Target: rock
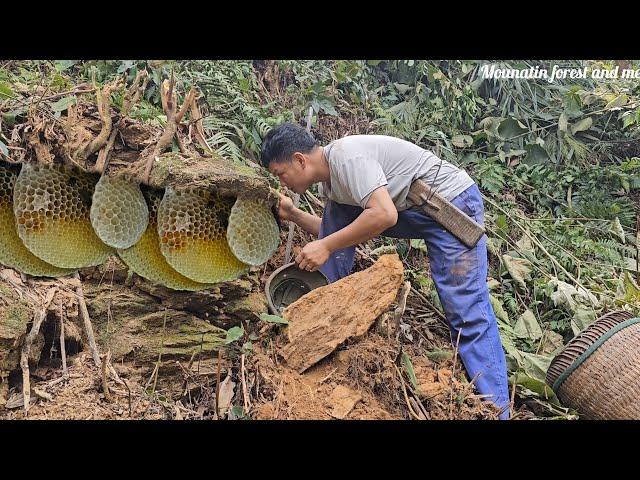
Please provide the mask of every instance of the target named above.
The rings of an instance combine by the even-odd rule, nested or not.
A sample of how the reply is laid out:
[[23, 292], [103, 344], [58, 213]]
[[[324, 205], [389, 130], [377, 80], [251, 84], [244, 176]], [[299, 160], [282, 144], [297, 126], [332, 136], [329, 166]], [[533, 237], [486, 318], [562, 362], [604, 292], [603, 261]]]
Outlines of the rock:
[[334, 351], [341, 343], [352, 337], [358, 337], [366, 333], [379, 315], [386, 311], [395, 299], [403, 279], [403, 266], [397, 254], [383, 256], [371, 267], [363, 271], [355, 273], [329, 285], [313, 290], [286, 308], [282, 317], [290, 323], [287, 332], [289, 344], [284, 347], [282, 353], [288, 365], [301, 373]]

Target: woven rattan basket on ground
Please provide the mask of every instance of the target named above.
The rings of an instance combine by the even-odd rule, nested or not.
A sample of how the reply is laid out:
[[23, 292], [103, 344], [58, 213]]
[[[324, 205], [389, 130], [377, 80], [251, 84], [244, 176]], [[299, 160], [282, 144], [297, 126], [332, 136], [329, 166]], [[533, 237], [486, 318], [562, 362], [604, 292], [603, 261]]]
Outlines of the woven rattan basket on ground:
[[631, 313], [619, 311], [610, 313], [600, 318], [571, 340], [552, 362], [547, 372], [546, 381], [553, 389], [563, 404], [577, 411], [582, 418], [597, 420], [630, 419], [640, 419], [640, 318], [634, 318]]

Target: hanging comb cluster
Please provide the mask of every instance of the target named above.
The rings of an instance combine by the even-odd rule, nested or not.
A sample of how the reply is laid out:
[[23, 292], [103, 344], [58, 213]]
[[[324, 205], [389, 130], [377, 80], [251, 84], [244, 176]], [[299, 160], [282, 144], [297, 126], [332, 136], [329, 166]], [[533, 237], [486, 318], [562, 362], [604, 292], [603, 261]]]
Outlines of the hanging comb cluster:
[[23, 164], [21, 168], [0, 162], [0, 263], [33, 276], [57, 277], [67, 275], [79, 268], [99, 265], [116, 252], [133, 272], [151, 281], [172, 289], [193, 291], [205, 289], [216, 283], [234, 279], [248, 272], [249, 268], [266, 262], [279, 244], [279, 229], [268, 205], [264, 201], [220, 197], [212, 192], [190, 188], [178, 190], [168, 186], [164, 192], [148, 189], [143, 192], [137, 182], [128, 177], [103, 175], [99, 180], [93, 175], [74, 168], [60, 165]]

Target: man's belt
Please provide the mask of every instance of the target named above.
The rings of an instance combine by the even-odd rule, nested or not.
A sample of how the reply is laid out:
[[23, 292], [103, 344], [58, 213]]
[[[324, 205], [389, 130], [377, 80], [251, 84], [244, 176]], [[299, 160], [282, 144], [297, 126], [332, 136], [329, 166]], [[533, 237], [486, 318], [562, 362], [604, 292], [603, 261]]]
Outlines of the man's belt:
[[416, 206], [422, 209], [437, 222], [466, 245], [471, 248], [475, 246], [485, 233], [485, 228], [476, 222], [462, 211], [431, 188], [428, 184], [418, 178], [411, 185], [408, 197]]

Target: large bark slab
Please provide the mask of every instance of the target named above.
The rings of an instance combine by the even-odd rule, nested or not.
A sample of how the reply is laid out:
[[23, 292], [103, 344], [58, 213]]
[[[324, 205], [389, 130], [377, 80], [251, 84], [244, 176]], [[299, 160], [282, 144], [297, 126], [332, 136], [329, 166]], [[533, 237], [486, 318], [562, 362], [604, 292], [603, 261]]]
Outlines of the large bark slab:
[[367, 332], [378, 316], [388, 309], [395, 299], [403, 279], [403, 266], [397, 255], [383, 255], [372, 267], [344, 278], [330, 285], [313, 290], [285, 309], [283, 316], [290, 324], [287, 331], [289, 342], [283, 349], [283, 355], [289, 366], [301, 373], [331, 353], [348, 338], [361, 336]]

